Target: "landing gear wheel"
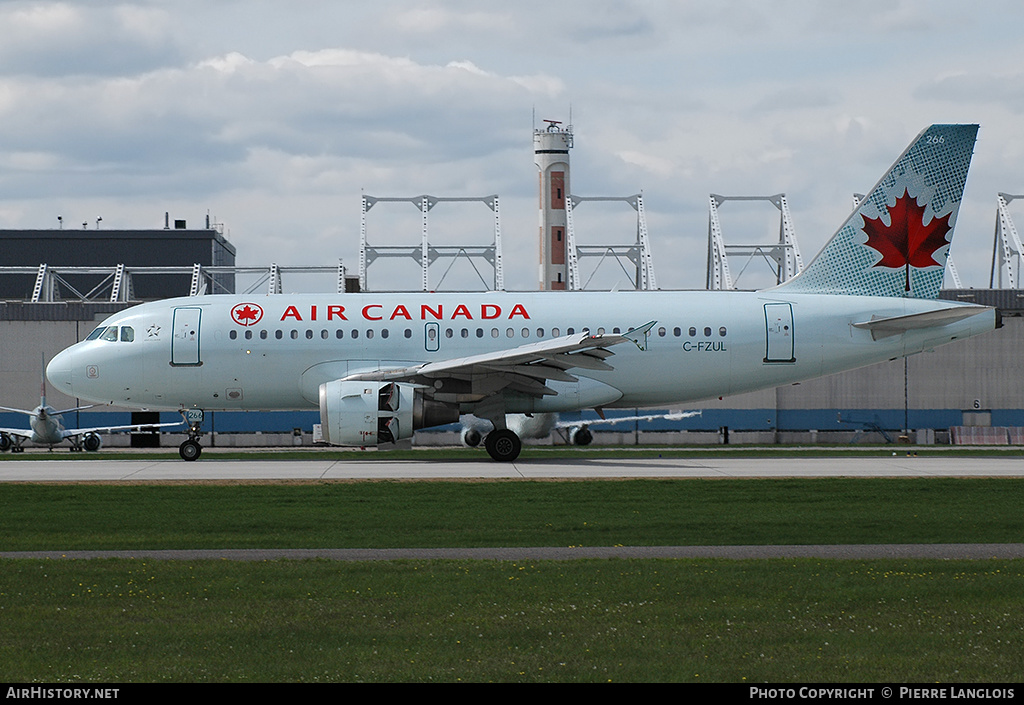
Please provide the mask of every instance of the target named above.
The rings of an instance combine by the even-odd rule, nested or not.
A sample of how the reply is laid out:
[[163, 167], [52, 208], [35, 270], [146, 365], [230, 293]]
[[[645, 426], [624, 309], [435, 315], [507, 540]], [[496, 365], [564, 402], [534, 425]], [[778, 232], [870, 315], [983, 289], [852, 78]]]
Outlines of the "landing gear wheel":
[[517, 434], [510, 430], [506, 429], [499, 429], [489, 433], [485, 440], [485, 448], [493, 460], [500, 462], [512, 462], [518, 457], [521, 451], [522, 445], [521, 441]]
[[183, 442], [179, 447], [179, 454], [182, 459], [186, 461], [195, 461], [200, 457], [202, 449], [201, 445], [195, 440], [190, 439]]

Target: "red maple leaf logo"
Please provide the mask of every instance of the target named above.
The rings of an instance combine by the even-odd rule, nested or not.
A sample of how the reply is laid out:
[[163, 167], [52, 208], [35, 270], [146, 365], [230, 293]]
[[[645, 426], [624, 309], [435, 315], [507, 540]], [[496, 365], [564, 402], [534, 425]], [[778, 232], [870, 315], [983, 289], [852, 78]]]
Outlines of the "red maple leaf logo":
[[949, 223], [952, 213], [942, 217], [935, 217], [925, 226], [924, 219], [925, 207], [920, 205], [905, 189], [903, 196], [898, 197], [894, 206], [888, 208], [891, 223], [886, 227], [881, 218], [875, 219], [864, 218], [863, 229], [868, 238], [865, 244], [879, 252], [883, 257], [872, 266], [894, 268], [943, 266], [934, 257], [936, 250], [948, 244], [947, 235], [951, 229]]
[[245, 326], [255, 325], [263, 316], [263, 311], [261, 307], [255, 304], [250, 304], [249, 303], [236, 305], [231, 311], [231, 316], [234, 321], [240, 325]]

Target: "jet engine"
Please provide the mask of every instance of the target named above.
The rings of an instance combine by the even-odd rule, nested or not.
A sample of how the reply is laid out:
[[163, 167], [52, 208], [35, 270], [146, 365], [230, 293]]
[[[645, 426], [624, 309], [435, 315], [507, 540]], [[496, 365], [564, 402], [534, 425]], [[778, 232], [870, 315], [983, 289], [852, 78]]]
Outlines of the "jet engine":
[[475, 427], [465, 426], [461, 432], [461, 441], [465, 447], [474, 447], [478, 446], [482, 439], [482, 435], [481, 430]]
[[99, 434], [93, 433], [87, 433], [82, 439], [82, 447], [87, 451], [93, 452], [99, 450], [102, 444], [102, 440]]
[[574, 426], [569, 429], [569, 442], [574, 445], [585, 446], [590, 444], [593, 439], [593, 435], [588, 426], [586, 424], [581, 426]]
[[5, 433], [0, 433], [0, 452], [6, 452], [12, 447], [13, 443], [9, 435]]
[[333, 445], [367, 446], [394, 442], [412, 436], [415, 430], [456, 422], [460, 419], [457, 406], [426, 398], [423, 387], [405, 383], [333, 380], [319, 386], [319, 402], [323, 440]]

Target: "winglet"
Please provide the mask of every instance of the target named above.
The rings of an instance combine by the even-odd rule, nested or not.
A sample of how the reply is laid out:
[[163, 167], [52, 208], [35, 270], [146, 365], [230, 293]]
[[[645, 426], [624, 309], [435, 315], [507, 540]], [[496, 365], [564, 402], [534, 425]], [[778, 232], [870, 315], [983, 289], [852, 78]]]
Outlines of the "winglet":
[[[630, 340], [636, 344], [641, 351], [646, 351], [647, 347], [647, 340], [650, 331], [657, 322], [653, 320], [630, 330], [623, 334], [622, 337]], [[643, 338], [643, 343], [639, 342], [641, 337]]]
[[920, 134], [863, 200], [817, 256], [800, 274], [777, 287], [776, 291], [920, 298], [936, 298], [941, 287], [953, 232], [978, 131], [978, 125], [932, 125]]

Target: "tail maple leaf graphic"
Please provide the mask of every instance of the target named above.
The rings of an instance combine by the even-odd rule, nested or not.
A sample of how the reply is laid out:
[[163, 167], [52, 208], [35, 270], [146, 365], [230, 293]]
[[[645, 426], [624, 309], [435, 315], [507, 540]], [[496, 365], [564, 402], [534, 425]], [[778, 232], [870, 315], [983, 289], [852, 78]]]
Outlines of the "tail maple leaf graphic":
[[883, 255], [872, 267], [897, 268], [906, 267], [906, 291], [910, 290], [910, 267], [920, 268], [944, 265], [935, 259], [935, 254], [938, 249], [948, 244], [947, 235], [951, 229], [949, 221], [953, 213], [934, 218], [925, 226], [924, 219], [925, 206], [920, 206], [905, 188], [903, 196], [898, 197], [894, 205], [888, 208], [890, 223], [887, 227], [880, 217], [876, 219], [864, 218], [863, 230], [867, 236], [865, 244]]

